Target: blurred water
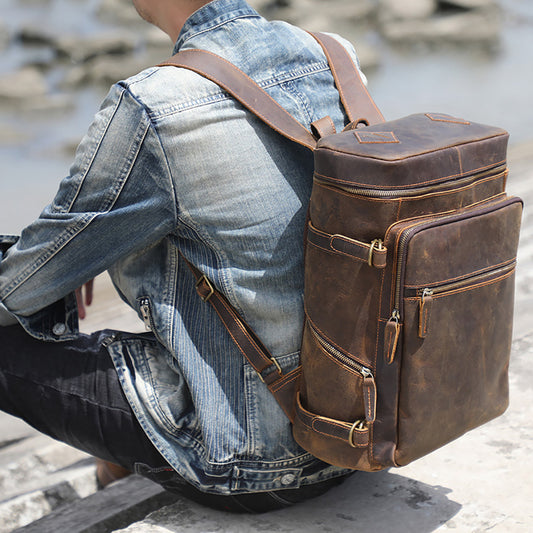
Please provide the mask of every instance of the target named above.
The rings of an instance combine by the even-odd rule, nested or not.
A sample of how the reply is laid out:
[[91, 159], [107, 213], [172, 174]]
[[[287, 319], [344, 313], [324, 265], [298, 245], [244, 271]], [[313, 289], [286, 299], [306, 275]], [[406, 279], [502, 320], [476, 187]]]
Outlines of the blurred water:
[[[403, 50], [388, 46], [380, 40], [377, 45], [381, 55], [380, 68], [367, 72], [371, 93], [387, 118], [392, 119], [414, 112], [444, 112], [503, 127], [510, 131], [512, 144], [533, 140], [531, 103], [533, 80], [533, 0], [502, 0], [502, 34], [499, 47], [491, 52], [474, 47], [462, 48], [444, 46], [432, 49], [423, 48]], [[65, 145], [71, 145], [81, 138], [105, 93], [103, 89], [88, 88], [76, 93], [74, 108], [61, 111], [27, 113], [6, 109], [0, 110], [0, 196], [3, 200], [0, 209], [0, 233], [16, 233], [37, 216], [43, 206], [51, 200], [60, 179], [67, 175], [72, 156], [64, 150]], [[0, 0], [0, 20], [13, 29], [31, 23], [66, 34], [89, 35], [106, 29], [106, 24], [94, 15], [100, 0]], [[14, 43], [0, 52], [0, 76], [48, 52], [42, 47], [25, 47]]]

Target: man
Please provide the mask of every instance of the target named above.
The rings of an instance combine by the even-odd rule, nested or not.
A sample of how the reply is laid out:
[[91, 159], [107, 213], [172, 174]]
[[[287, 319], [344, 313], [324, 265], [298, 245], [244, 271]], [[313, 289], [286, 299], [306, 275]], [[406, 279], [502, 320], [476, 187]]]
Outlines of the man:
[[[22, 418], [45, 433], [103, 459], [156, 480], [164, 486], [211, 506], [234, 511], [264, 511], [279, 508], [321, 493], [337, 483], [348, 472], [323, 463], [303, 451], [292, 439], [290, 423], [258, 376], [242, 356], [213, 310], [196, 296], [194, 280], [182, 257], [194, 264], [221, 290], [256, 332], [286, 372], [297, 366], [303, 319], [303, 231], [311, 185], [312, 159], [306, 149], [283, 138], [250, 114], [214, 84], [192, 72], [171, 67], [153, 67], [113, 87], [81, 143], [69, 176], [62, 181], [55, 199], [18, 239], [3, 239], [0, 272], [0, 408]], [[305, 126], [329, 114], [338, 130], [346, 121], [324, 54], [311, 36], [285, 23], [269, 23], [242, 0], [133, 0], [140, 15], [165, 31], [175, 43], [175, 51], [198, 48], [220, 55], [242, 69]], [[88, 336], [78, 334], [75, 289], [107, 269], [121, 297], [139, 313], [152, 333], [138, 335], [105, 330]]]

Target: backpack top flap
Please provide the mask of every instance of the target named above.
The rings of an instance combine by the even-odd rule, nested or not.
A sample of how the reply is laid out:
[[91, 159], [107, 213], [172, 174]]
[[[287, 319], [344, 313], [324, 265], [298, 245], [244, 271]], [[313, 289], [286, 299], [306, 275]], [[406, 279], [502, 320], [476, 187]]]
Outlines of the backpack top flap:
[[322, 179], [338, 185], [388, 189], [417, 187], [461, 177], [505, 164], [508, 133], [500, 128], [478, 124], [442, 114], [427, 113], [411, 115], [394, 121], [386, 122], [325, 137], [318, 142], [315, 152], [315, 173]]

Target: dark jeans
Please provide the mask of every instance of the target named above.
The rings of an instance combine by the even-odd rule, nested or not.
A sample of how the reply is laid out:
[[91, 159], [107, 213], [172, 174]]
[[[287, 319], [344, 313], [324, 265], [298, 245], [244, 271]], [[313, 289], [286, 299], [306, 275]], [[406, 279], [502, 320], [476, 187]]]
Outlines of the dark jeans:
[[101, 341], [110, 335], [111, 331], [99, 332], [89, 335], [81, 335], [77, 340], [61, 343], [43, 342], [30, 337], [19, 325], [0, 328], [0, 409], [22, 419], [41, 432], [97, 457], [120, 465], [158, 482], [166, 489], [213, 508], [234, 512], [263, 512], [283, 508], [322, 494], [343, 480], [336, 479], [297, 489], [228, 496], [213, 495], [200, 492], [188, 483], [172, 469], [146, 436], [136, 419], [124, 395], [111, 359]]

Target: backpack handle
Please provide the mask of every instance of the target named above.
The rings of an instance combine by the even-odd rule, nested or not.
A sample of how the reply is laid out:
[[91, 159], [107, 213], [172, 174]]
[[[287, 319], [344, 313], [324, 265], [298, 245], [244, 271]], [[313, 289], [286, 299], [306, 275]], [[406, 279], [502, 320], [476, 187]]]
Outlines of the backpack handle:
[[[312, 150], [316, 147], [316, 138], [301, 124], [243, 72], [231, 63], [217, 55], [207, 51], [194, 49], [180, 52], [157, 66], [175, 66], [193, 71], [214, 82], [227, 92], [246, 108], [273, 129], [287, 138]], [[324, 50], [345, 110], [351, 123], [356, 119], [369, 124], [384, 121], [383, 117], [364, 86], [358, 70], [348, 53], [340, 43], [326, 34], [311, 33]]]

